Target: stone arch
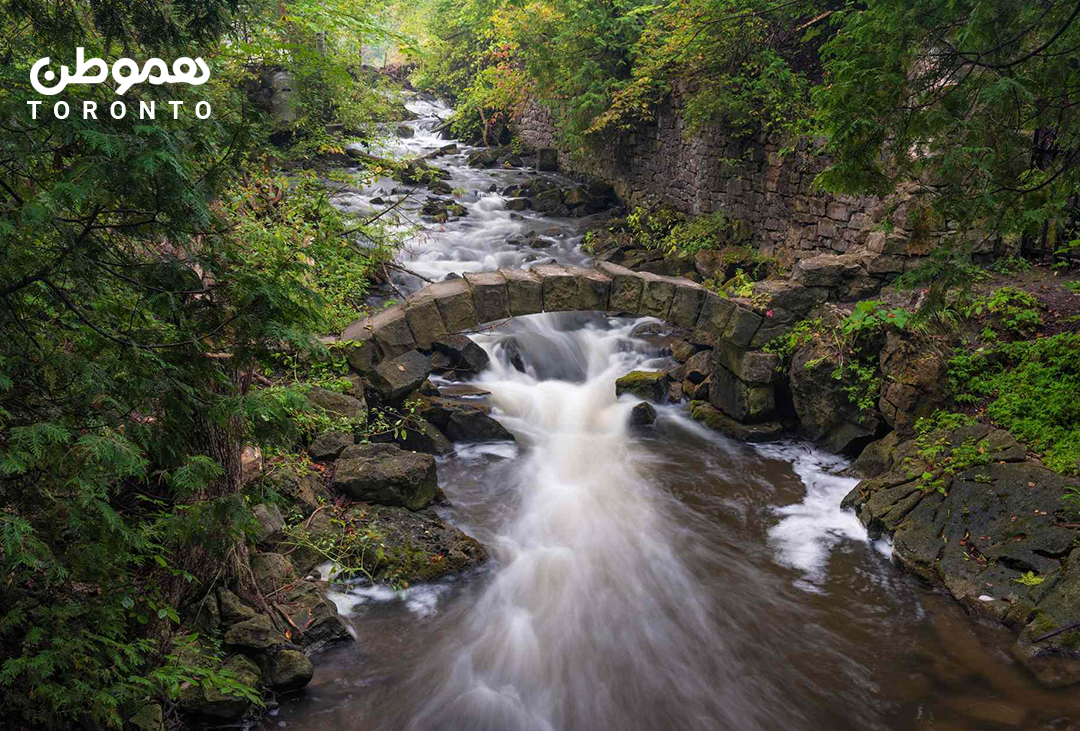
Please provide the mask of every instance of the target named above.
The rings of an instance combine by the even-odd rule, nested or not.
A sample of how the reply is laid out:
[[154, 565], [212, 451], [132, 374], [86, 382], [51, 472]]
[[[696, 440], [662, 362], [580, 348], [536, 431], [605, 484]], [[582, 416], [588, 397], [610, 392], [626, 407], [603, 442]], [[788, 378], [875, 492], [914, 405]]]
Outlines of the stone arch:
[[509, 269], [467, 274], [463, 277], [430, 284], [397, 304], [347, 327], [340, 339], [357, 344], [347, 352], [351, 367], [362, 375], [392, 370], [388, 362], [401, 360], [402, 370], [410, 358], [420, 364], [420, 351], [429, 351], [435, 341], [499, 320], [545, 312], [594, 311], [654, 317], [691, 331], [690, 342], [712, 350], [713, 404], [738, 421], [761, 421], [775, 414], [776, 356], [755, 351], [791, 325], [774, 323], [754, 310], [749, 300], [727, 299], [688, 279], [638, 272], [607, 262], [597, 262], [595, 269], [542, 264], [529, 270]]

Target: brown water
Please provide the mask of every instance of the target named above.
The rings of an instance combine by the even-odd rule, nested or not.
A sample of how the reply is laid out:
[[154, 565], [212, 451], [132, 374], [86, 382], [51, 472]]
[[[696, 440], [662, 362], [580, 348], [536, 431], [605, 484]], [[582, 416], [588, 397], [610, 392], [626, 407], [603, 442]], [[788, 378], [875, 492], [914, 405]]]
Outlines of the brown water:
[[[478, 338], [496, 360], [479, 384], [519, 443], [468, 446], [439, 464], [440, 483], [454, 505], [445, 516], [492, 548], [494, 561], [475, 574], [402, 594], [358, 588], [337, 598], [356, 630], [358, 642], [320, 655], [315, 679], [300, 698], [285, 699], [266, 726], [309, 731], [396, 729], [529, 730], [612, 729], [1080, 729], [1080, 697], [1041, 689], [1008, 654], [1008, 633], [970, 620], [953, 601], [920, 585], [889, 562], [887, 546], [871, 546], [852, 515], [838, 511], [839, 500], [855, 481], [834, 474], [845, 462], [797, 443], [756, 447], [736, 443], [698, 427], [676, 407], [663, 407], [656, 428], [635, 435], [626, 425], [633, 398], [614, 399], [613, 380], [627, 369], [662, 365], [644, 342], [630, 337], [632, 323], [563, 316], [539, 316], [514, 322], [511, 331]], [[502, 348], [511, 336], [525, 353], [530, 373], [522, 374], [507, 365]]]

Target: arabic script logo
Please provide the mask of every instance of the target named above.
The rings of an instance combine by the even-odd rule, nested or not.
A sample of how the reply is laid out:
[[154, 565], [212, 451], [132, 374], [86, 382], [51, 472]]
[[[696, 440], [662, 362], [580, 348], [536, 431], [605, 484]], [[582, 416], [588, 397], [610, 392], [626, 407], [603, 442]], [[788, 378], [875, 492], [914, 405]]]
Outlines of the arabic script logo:
[[[148, 81], [155, 86], [165, 83], [185, 83], [193, 85], [201, 85], [209, 79], [209, 69], [201, 57], [194, 59], [182, 56], [173, 62], [171, 72], [165, 62], [156, 58], [149, 59], [141, 69], [136, 61], [125, 58], [119, 59], [112, 65], [111, 76], [117, 83], [116, 93], [123, 96], [133, 85]], [[74, 75], [70, 73], [68, 66], [61, 65], [59, 82], [49, 88], [39, 81], [39, 74], [48, 82], [56, 80], [56, 73], [48, 67], [51, 61], [50, 57], [40, 58], [31, 68], [31, 83], [34, 89], [43, 95], [50, 96], [60, 93], [70, 84], [91, 84], [104, 82], [110, 76], [110, 70], [105, 61], [99, 58], [85, 59], [85, 47], [77, 47], [76, 52], [76, 67]], [[39, 73], [45, 68], [44, 74]]]

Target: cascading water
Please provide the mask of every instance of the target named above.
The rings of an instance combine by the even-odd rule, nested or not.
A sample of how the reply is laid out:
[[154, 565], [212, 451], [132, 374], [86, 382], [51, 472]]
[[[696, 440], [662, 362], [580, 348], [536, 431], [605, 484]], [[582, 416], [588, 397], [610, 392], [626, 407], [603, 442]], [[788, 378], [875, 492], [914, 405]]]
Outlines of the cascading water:
[[[839, 500], [856, 482], [836, 475], [847, 462], [795, 442], [754, 447], [730, 441], [690, 421], [677, 406], [660, 407], [656, 426], [636, 432], [628, 427], [633, 398], [615, 398], [614, 380], [628, 370], [666, 367], [654, 342], [632, 335], [641, 320], [609, 319], [595, 313], [524, 317], [475, 338], [493, 359], [476, 383], [518, 443], [465, 445], [439, 463], [440, 482], [453, 504], [445, 516], [491, 548], [494, 560], [472, 575], [397, 592], [369, 587], [335, 595], [340, 610], [352, 619], [360, 642], [325, 653], [303, 698], [283, 705], [269, 723], [299, 731], [363, 730], [558, 731], [689, 729], [958, 729], [978, 718], [980, 728], [1073, 728], [1062, 717], [1080, 718], [1075, 700], [1038, 688], [998, 652], [1000, 631], [972, 624], [951, 602], [927, 591], [889, 565], [887, 545], [870, 546], [855, 516], [839, 511]], [[418, 239], [408, 252], [408, 267], [426, 277], [551, 261], [582, 264], [581, 221], [509, 214], [498, 190], [535, 172], [468, 169], [463, 151], [440, 159], [469, 214]], [[396, 151], [418, 155], [446, 144], [429, 132], [439, 121], [428, 115]], [[394, 184], [385, 180], [343, 204], [364, 211], [373, 197], [387, 197]], [[505, 241], [526, 230], [538, 230], [547, 247], [539, 251]], [[445, 106], [427, 102], [412, 107], [421, 114], [446, 116]], [[404, 275], [396, 285], [411, 290], [422, 282]]]

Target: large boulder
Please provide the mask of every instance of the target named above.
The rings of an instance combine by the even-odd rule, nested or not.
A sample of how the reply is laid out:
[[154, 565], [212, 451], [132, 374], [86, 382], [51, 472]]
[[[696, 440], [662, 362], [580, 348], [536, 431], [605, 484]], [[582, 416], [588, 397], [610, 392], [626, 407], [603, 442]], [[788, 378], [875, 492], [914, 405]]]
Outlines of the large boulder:
[[313, 664], [303, 652], [293, 649], [283, 649], [267, 657], [265, 665], [264, 678], [265, 683], [274, 690], [281, 692], [296, 690], [305, 687], [311, 680], [314, 673]]
[[445, 362], [440, 362], [440, 370], [449, 371], [458, 376], [476, 375], [488, 365], [489, 358], [485, 350], [468, 337], [460, 334], [454, 334], [435, 340], [432, 344], [432, 349], [437, 353], [445, 357]]
[[486, 407], [463, 400], [443, 397], [426, 398], [421, 410], [421, 415], [437, 427], [454, 442], [506, 441], [514, 441], [513, 435], [487, 413]]
[[813, 339], [794, 354], [790, 371], [790, 385], [794, 407], [800, 421], [800, 428], [806, 437], [817, 442], [830, 451], [840, 453], [862, 446], [873, 439], [880, 427], [880, 420], [875, 409], [863, 411], [854, 403], [844, 387], [851, 385], [851, 376], [840, 379], [832, 377], [840, 364], [830, 346], [823, 341]]
[[431, 373], [431, 363], [429, 358], [415, 350], [410, 350], [401, 355], [379, 363], [370, 374], [370, 382], [384, 402], [395, 401], [420, 387]]
[[713, 430], [739, 441], [757, 443], [775, 441], [781, 438], [785, 431], [784, 425], [778, 421], [770, 421], [753, 424], [742, 424], [711, 405], [706, 403], [699, 403], [694, 406], [691, 415], [694, 420]]
[[913, 435], [916, 421], [948, 406], [952, 399], [947, 378], [950, 347], [943, 342], [912, 333], [890, 332], [879, 357], [882, 380], [882, 390], [878, 403], [878, 407], [886, 422], [895, 429], [900, 439], [907, 439]]
[[537, 150], [536, 154], [537, 164], [537, 169], [546, 172], [554, 172], [558, 170], [558, 153], [556, 149], [552, 148], [542, 148]]
[[327, 496], [326, 486], [321, 475], [315, 471], [305, 468], [295, 469], [289, 465], [285, 465], [264, 477], [276, 492], [286, 497], [303, 509], [309, 511], [318, 507]]
[[351, 419], [362, 419], [366, 413], [366, 402], [349, 395], [332, 391], [319, 387], [314, 387], [307, 394], [308, 400], [328, 413], [338, 416]]
[[270, 618], [263, 614], [254, 614], [254, 615], [229, 626], [225, 633], [223, 640], [225, 644], [249, 650], [265, 650], [277, 647], [284, 643], [285, 639], [274, 626]]
[[283, 536], [281, 532], [284, 527], [284, 520], [278, 507], [274, 505], [264, 503], [255, 506], [252, 512], [255, 522], [253, 529], [253, 537], [256, 543], [272, 542], [278, 540]]
[[433, 506], [416, 512], [393, 507], [372, 506], [363, 510], [353, 508], [345, 513], [343, 521], [361, 531], [369, 531], [378, 535], [382, 552], [369, 551], [355, 559], [363, 560], [365, 568], [377, 581], [410, 584], [432, 581], [473, 568], [487, 560], [488, 554], [483, 545], [439, 517]]
[[633, 371], [615, 380], [616, 397], [629, 393], [641, 399], [658, 403], [662, 402], [669, 391], [670, 377], [666, 372], [658, 371]]
[[336, 643], [351, 641], [353, 637], [333, 602], [324, 597], [324, 584], [306, 580], [295, 582], [291, 587], [275, 598], [274, 602], [277, 608], [287, 616], [291, 630], [291, 641], [308, 652], [315, 651]]
[[450, 415], [447, 422], [446, 433], [449, 438], [456, 442], [474, 442], [513, 441], [514, 437], [503, 425], [479, 408], [458, 410]]
[[257, 553], [249, 559], [256, 585], [260, 592], [265, 595], [270, 594], [300, 578], [288, 557], [279, 553]]
[[351, 434], [338, 431], [327, 431], [318, 435], [312, 442], [308, 449], [309, 456], [315, 461], [331, 461], [336, 459], [345, 448], [352, 445], [355, 441]]
[[372, 441], [383, 443], [395, 443], [406, 450], [435, 455], [444, 455], [455, 451], [452, 443], [433, 423], [421, 418], [411, 418], [406, 426], [404, 438], [400, 438], [393, 432], [372, 437]]
[[655, 423], [657, 417], [657, 413], [654, 407], [647, 402], [643, 401], [635, 405], [631, 411], [630, 418], [630, 424], [631, 428], [638, 429], [649, 426]]
[[348, 447], [336, 461], [332, 487], [356, 500], [403, 507], [416, 511], [430, 504], [435, 498], [438, 489], [437, 484], [435, 460], [431, 455], [405, 451], [392, 444], [365, 444]]

